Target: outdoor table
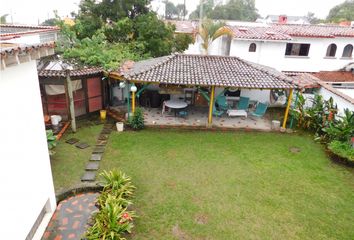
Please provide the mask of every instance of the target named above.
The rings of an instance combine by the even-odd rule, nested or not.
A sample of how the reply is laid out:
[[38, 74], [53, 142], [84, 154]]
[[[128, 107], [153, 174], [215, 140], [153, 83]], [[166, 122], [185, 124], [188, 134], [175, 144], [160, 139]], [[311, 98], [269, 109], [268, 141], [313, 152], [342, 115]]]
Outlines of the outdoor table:
[[168, 101], [164, 101], [163, 106], [162, 114], [164, 112], [165, 108], [166, 105], [169, 108], [174, 109], [175, 118], [176, 116], [177, 109], [182, 109], [187, 107], [188, 105], [185, 101], [179, 100], [166, 100]]
[[231, 109], [227, 110], [227, 112], [228, 116], [232, 117], [235, 116], [235, 117], [239, 116], [243, 117], [247, 117], [247, 112], [244, 110], [234, 110]]

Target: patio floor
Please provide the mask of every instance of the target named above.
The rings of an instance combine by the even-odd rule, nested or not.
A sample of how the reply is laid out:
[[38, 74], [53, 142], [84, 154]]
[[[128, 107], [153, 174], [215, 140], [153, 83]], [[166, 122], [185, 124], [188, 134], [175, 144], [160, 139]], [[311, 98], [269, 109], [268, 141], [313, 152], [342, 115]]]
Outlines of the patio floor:
[[[184, 118], [176, 116], [175, 118], [173, 110], [170, 112], [165, 112], [162, 116], [161, 112], [162, 108], [142, 108], [144, 112], [145, 125], [150, 126], [156, 125], [173, 126], [191, 126], [204, 127], [207, 125], [208, 113], [208, 107], [188, 107], [188, 116]], [[242, 117], [229, 117], [225, 114], [221, 117], [217, 117], [213, 116], [213, 127], [225, 128], [246, 129], [251, 129], [265, 131], [271, 131], [271, 119], [268, 113], [262, 118]]]

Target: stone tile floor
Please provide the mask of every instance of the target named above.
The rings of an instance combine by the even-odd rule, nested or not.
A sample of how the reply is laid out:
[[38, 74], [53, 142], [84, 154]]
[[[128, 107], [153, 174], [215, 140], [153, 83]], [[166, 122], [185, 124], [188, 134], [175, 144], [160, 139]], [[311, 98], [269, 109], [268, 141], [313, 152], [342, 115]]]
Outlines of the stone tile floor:
[[[204, 127], [207, 125], [208, 113], [208, 108], [188, 108], [188, 116], [184, 118], [180, 117], [175, 117], [173, 112], [166, 112], [161, 116], [161, 108], [143, 108], [144, 113], [145, 125], [156, 125], [179, 126], [195, 126]], [[229, 117], [225, 114], [221, 117], [217, 117], [213, 116], [213, 127], [219, 127], [241, 129], [251, 129], [268, 131], [271, 130], [271, 120], [266, 116], [262, 118], [240, 117]]]
[[62, 201], [58, 204], [57, 208], [50, 221], [43, 236], [42, 235], [42, 240], [60, 240], [81, 239], [86, 230], [88, 226], [87, 224], [90, 217], [93, 212], [97, 209], [95, 205], [95, 201], [99, 194], [97, 193], [86, 193], [84, 194], [79, 194]]

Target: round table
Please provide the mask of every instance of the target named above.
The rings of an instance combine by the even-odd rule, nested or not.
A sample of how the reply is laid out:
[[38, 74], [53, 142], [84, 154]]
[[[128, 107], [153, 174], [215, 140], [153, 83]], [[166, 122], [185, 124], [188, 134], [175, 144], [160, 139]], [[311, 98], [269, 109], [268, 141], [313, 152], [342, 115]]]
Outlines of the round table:
[[176, 109], [182, 109], [187, 107], [188, 105], [185, 101], [179, 100], [168, 100], [164, 102], [164, 105], [168, 107], [169, 108], [174, 109], [175, 115], [176, 117]]

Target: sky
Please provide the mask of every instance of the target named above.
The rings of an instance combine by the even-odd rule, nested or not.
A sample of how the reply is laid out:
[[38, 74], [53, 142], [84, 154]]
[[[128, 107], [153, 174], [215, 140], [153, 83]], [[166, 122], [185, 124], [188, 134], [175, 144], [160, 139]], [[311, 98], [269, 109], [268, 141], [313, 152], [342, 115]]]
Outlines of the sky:
[[[50, 18], [54, 17], [53, 10], [57, 10], [60, 16], [70, 16], [70, 12], [77, 11], [79, 0], [27, 0], [8, 0], [5, 4], [1, 3], [0, 15], [9, 14], [6, 21], [11, 22], [25, 24], [36, 24]], [[269, 14], [281, 14], [301, 16], [305, 15], [309, 12], [314, 12], [316, 17], [325, 18], [332, 7], [345, 1], [343, 0], [256, 0], [256, 7], [261, 15], [263, 17]], [[200, 0], [186, 0], [187, 10], [190, 12], [194, 10], [198, 4]], [[185, 2], [182, 0], [170, 0], [176, 4]]]

